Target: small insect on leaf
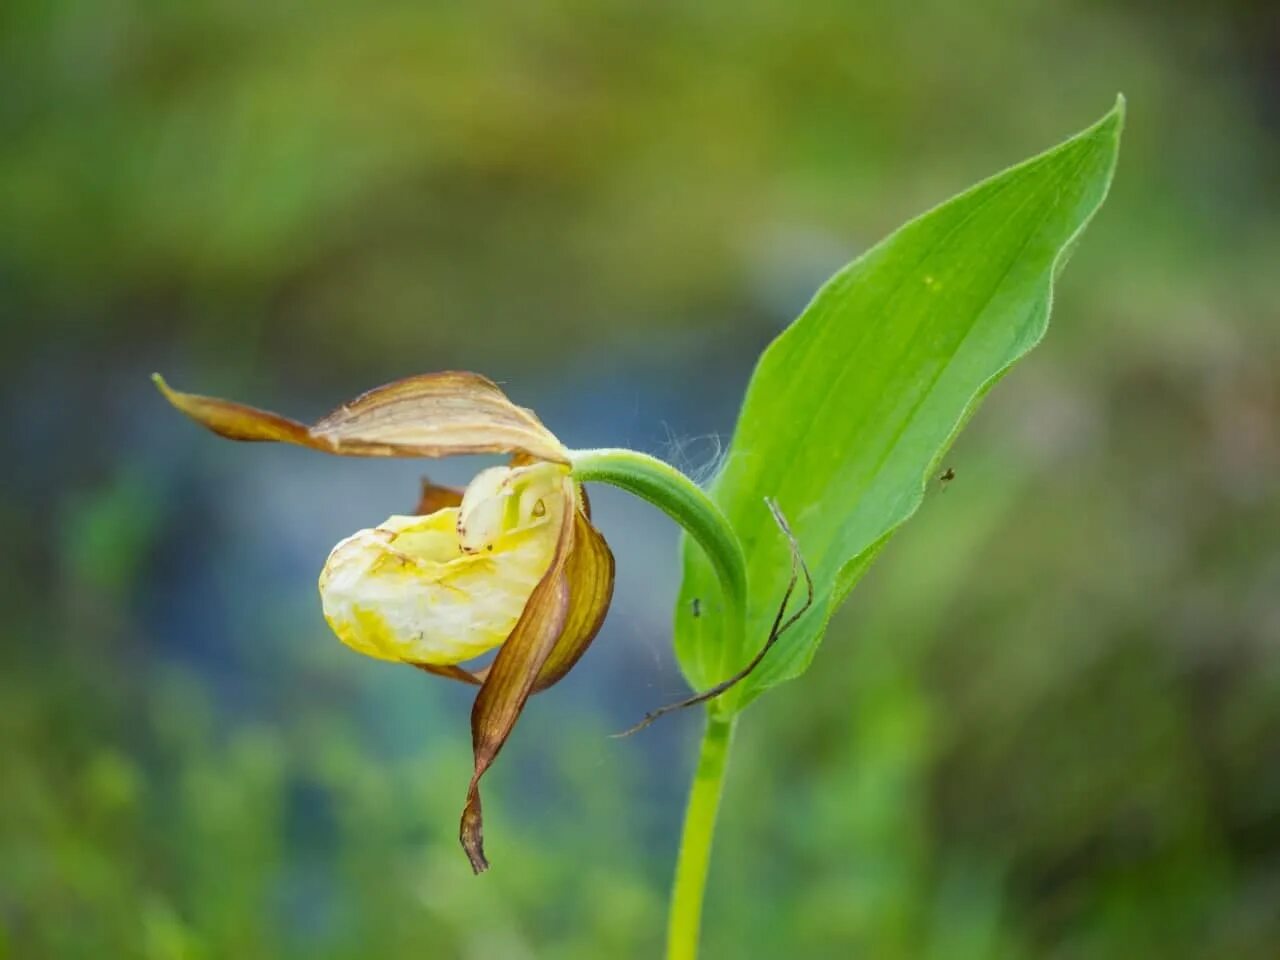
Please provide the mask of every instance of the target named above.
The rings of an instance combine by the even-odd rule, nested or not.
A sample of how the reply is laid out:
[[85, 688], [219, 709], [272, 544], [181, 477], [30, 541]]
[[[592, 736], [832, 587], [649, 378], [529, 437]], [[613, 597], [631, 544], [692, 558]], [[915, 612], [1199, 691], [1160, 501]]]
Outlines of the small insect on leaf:
[[948, 466], [938, 478], [942, 490], [944, 491], [949, 483], [954, 480], [956, 475], [954, 469]]

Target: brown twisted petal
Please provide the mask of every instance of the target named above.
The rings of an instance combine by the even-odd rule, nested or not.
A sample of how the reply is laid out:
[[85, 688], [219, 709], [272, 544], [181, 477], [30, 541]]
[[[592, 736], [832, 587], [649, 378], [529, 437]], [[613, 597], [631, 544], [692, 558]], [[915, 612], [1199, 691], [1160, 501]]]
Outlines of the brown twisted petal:
[[615, 569], [614, 558], [605, 540], [581, 511], [575, 511], [575, 526], [574, 547], [566, 564], [565, 574], [570, 586], [570, 605], [563, 631], [539, 672], [534, 685], [534, 692], [539, 692], [555, 684], [567, 674], [585, 652], [603, 624], [612, 599]]
[[[615, 565], [613, 556], [604, 538], [591, 524], [582, 511], [576, 511], [575, 517], [574, 547], [567, 562], [565, 571], [570, 591], [570, 604], [563, 631], [539, 672], [531, 692], [538, 693], [554, 685], [568, 673], [589, 647], [602, 625], [611, 603], [614, 583]], [[459, 666], [415, 663], [416, 667], [433, 674], [475, 685], [483, 684], [490, 672], [487, 666], [471, 671]]]
[[286, 442], [337, 455], [396, 457], [436, 457], [473, 453], [514, 453], [552, 462], [569, 463], [567, 451], [530, 410], [514, 405], [492, 381], [473, 372], [441, 372], [410, 377], [374, 389], [333, 411], [310, 427], [279, 415], [234, 402], [175, 391], [157, 374], [152, 378], [172, 405], [215, 433], [234, 440]]
[[577, 524], [571, 520], [579, 514], [573, 504], [572, 482], [566, 479], [564, 488], [566, 500], [563, 522], [551, 566], [532, 592], [517, 624], [489, 667], [471, 713], [474, 767], [460, 824], [460, 841], [476, 874], [489, 867], [483, 849], [483, 827], [479, 782], [502, 748], [531, 693], [538, 676], [564, 630], [570, 611], [570, 585], [567, 573], [568, 562], [573, 550]]

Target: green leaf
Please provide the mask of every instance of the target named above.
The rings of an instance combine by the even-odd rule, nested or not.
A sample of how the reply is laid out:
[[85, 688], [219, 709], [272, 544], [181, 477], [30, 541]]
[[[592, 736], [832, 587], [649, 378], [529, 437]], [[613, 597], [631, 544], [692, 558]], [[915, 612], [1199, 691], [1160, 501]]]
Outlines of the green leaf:
[[1101, 121], [1061, 145], [981, 183], [906, 225], [831, 278], [796, 321], [765, 350], [751, 379], [727, 459], [710, 492], [739, 534], [748, 558], [749, 606], [746, 633], [727, 642], [718, 635], [715, 579], [701, 551], [687, 541], [684, 548], [684, 583], [676, 617], [676, 652], [685, 675], [695, 688], [705, 689], [745, 665], [764, 643], [789, 579], [790, 552], [763, 501], [774, 497], [793, 529], [815, 582], [815, 604], [746, 679], [715, 702], [716, 710], [738, 711], [768, 687], [800, 675], [811, 662], [828, 620], [890, 535], [916, 510], [939, 460], [987, 390], [1045, 334], [1055, 279], [1082, 230], [1105, 198], [1114, 171], [1124, 111], [1123, 97]]

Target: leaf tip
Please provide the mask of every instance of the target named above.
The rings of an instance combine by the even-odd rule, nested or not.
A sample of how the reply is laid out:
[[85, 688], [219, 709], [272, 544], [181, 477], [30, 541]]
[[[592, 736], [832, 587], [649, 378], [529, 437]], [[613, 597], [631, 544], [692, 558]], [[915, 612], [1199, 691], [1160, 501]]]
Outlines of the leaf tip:
[[[1108, 168], [1113, 172], [1118, 157], [1121, 137], [1125, 125], [1127, 101], [1123, 93], [1117, 93], [1114, 104], [1111, 109], [1092, 125], [1068, 142], [1079, 144], [1086, 149], [1097, 151], [1108, 157]], [[1109, 183], [1111, 173], [1107, 177]]]
[[1114, 106], [1105, 119], [1107, 121], [1113, 123], [1117, 138], [1123, 129], [1125, 121], [1127, 109], [1127, 101], [1123, 92], [1117, 92]]

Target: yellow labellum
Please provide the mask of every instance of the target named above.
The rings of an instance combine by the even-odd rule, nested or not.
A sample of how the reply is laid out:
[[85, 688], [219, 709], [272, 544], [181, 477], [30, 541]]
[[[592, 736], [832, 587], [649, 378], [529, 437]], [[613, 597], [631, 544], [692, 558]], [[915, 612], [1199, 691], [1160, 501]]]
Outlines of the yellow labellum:
[[553, 561], [564, 508], [563, 485], [567, 468], [546, 462], [515, 468], [495, 467], [478, 474], [465, 493], [461, 506], [441, 509], [425, 517], [394, 516], [375, 528], [361, 531], [336, 545], [319, 579], [324, 615], [337, 636], [353, 650], [379, 659], [448, 666], [474, 658], [502, 644], [512, 632], [532, 592]]

